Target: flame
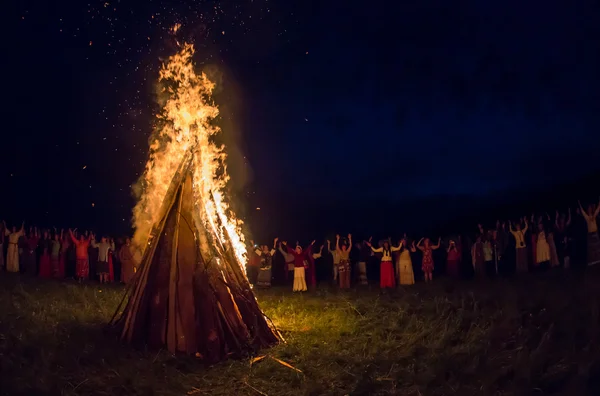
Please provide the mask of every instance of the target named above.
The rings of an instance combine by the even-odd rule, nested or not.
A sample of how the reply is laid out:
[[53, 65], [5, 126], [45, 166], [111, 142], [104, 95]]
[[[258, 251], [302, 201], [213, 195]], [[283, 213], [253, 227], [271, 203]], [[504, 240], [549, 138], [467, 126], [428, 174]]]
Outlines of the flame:
[[181, 46], [180, 51], [166, 60], [161, 67], [159, 74], [159, 83], [166, 98], [162, 111], [158, 116], [158, 126], [150, 143], [150, 154], [141, 182], [143, 190], [139, 201], [135, 207], [133, 220], [136, 230], [134, 237], [134, 243], [143, 249], [147, 246], [153, 225], [159, 221], [160, 209], [170, 184], [185, 155], [189, 152], [193, 153], [192, 167], [196, 220], [202, 223], [197, 225], [206, 229], [224, 246], [232, 245], [239, 266], [246, 263], [246, 250], [244, 237], [241, 231], [242, 221], [236, 218], [228, 203], [225, 190], [229, 179], [226, 164], [227, 155], [224, 145], [217, 145], [214, 138], [222, 131], [211, 122], [219, 113], [218, 107], [212, 103], [212, 93], [215, 86], [204, 73], [196, 74], [193, 60], [194, 46], [186, 43]]

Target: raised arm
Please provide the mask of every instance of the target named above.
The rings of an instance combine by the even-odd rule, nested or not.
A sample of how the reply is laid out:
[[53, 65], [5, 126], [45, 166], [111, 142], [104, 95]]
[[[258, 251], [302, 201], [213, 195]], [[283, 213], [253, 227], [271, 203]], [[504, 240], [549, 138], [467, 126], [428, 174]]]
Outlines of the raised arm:
[[413, 253], [415, 253], [417, 249], [416, 248], [414, 241], [413, 241], [411, 245], [410, 251]]
[[280, 243], [278, 247], [278, 249], [283, 256], [286, 257], [288, 253], [283, 249], [284, 244], [282, 243]]
[[597, 205], [596, 209], [594, 213], [594, 218], [595, 218], [599, 215], [600, 211], [600, 199]]
[[73, 243], [76, 245], [78, 244], [78, 242], [74, 235], [72, 230], [70, 229], [68, 230], [69, 234], [69, 235]]
[[316, 241], [317, 240], [313, 240], [303, 251], [304, 256], [305, 255], [309, 255], [312, 251], [312, 249]]
[[348, 247], [348, 251], [349, 253], [352, 249], [353, 244], [352, 243], [352, 235], [350, 234], [348, 234], [348, 241], [349, 245]]
[[336, 236], [336, 244], [335, 248], [337, 252], [338, 251], [340, 250], [339, 245], [339, 243], [340, 237], [338, 233]]
[[422, 241], [423, 243], [424, 238], [422, 237], [418, 242], [416, 247], [420, 250], [424, 250], [424, 249], [421, 245]]
[[377, 253], [379, 252], [383, 252], [383, 248], [382, 247], [376, 248], [373, 247], [370, 241], [371, 239], [367, 242], [366, 242], [369, 247], [370, 247], [372, 251]]
[[437, 245], [432, 246], [432, 249], [435, 250], [439, 248], [441, 244], [441, 236], [440, 238], [439, 236]]
[[401, 250], [403, 245], [403, 241], [401, 240], [398, 245], [398, 246], [395, 247], [393, 246], [392, 245], [391, 250], [395, 252], [395, 251], [399, 251]]
[[526, 218], [525, 220], [525, 226], [522, 231], [522, 232], [524, 236], [527, 231], [528, 229], [528, 222]]
[[331, 241], [329, 240], [327, 240], [328, 251], [331, 255], [332, 254], [334, 253], [335, 252], [331, 250]]
[[273, 251], [276, 249], [277, 245], [277, 243], [279, 239], [277, 236], [276, 238], [274, 238]]

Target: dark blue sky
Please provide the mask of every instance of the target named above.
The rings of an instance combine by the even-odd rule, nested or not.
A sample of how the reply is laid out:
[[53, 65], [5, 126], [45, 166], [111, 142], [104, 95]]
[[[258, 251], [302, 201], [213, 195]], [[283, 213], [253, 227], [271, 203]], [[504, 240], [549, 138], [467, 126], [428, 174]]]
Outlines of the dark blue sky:
[[[155, 112], [154, 89], [160, 59], [175, 50], [167, 31], [175, 22], [183, 23], [183, 35], [198, 45], [197, 61], [220, 83], [216, 99], [222, 109], [224, 131], [236, 145], [232, 155], [235, 186], [244, 186], [245, 214], [260, 234], [291, 231], [283, 219], [311, 222], [318, 233], [336, 225], [361, 229], [379, 227], [382, 220], [411, 227], [417, 216], [404, 203], [446, 196], [487, 197], [511, 190], [558, 183], [572, 178], [574, 172], [595, 172], [600, 166], [596, 158], [600, 142], [598, 110], [600, 106], [600, 5], [591, 1], [568, 3], [553, 1], [437, 1], [385, 2], [258, 1], [199, 2], [185, 1], [174, 7], [165, 1], [120, 1], [63, 2], [59, 6], [35, 0], [14, 3], [8, 23], [8, 72], [4, 80], [10, 103], [6, 109], [4, 149], [6, 164], [0, 176], [5, 192], [0, 202], [9, 220], [121, 230], [129, 223], [132, 200], [129, 186], [136, 181], [146, 160], [147, 142]], [[397, 204], [399, 220], [387, 213], [372, 226], [367, 215], [350, 224], [338, 210], [376, 213], [385, 200], [387, 212]]]

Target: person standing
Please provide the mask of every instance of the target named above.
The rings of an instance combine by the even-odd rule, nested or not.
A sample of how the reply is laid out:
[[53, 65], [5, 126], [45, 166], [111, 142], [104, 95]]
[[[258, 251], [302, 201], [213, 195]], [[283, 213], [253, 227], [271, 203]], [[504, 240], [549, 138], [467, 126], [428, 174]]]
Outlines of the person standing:
[[588, 266], [595, 265], [600, 263], [600, 239], [598, 235], [598, 230], [596, 218], [600, 212], [600, 201], [595, 209], [593, 205], [589, 205], [587, 212], [583, 209], [581, 202], [578, 202], [580, 211], [586, 222], [587, 226], [587, 262]]
[[349, 256], [352, 248], [352, 238], [351, 234], [348, 234], [348, 245], [344, 244], [340, 245], [340, 235], [336, 235], [336, 251], [340, 259], [338, 267], [339, 281], [340, 279], [339, 285], [341, 289], [350, 289], [350, 284], [351, 274], [350, 269], [351, 269]]
[[516, 244], [516, 271], [519, 273], [528, 272], [528, 266], [527, 247], [525, 241], [525, 236], [528, 229], [528, 223], [526, 218], [524, 216], [523, 220], [525, 225], [522, 230], [520, 222], [516, 224], [514, 230], [512, 222], [509, 223], [509, 229], [515, 240]]
[[19, 250], [18, 246], [19, 240], [24, 233], [24, 222], [18, 232], [16, 228], [17, 227], [13, 227], [12, 232], [9, 231], [5, 223], [3, 223], [4, 227], [5, 236], [8, 236], [8, 240], [9, 244], [7, 253], [6, 268], [7, 272], [19, 273]]
[[119, 257], [121, 264], [121, 282], [128, 284], [133, 278], [135, 274], [134, 258], [133, 253], [131, 247], [131, 238], [126, 238], [125, 244], [120, 248], [119, 253]]
[[282, 242], [282, 244], [286, 249], [289, 254], [293, 255], [295, 268], [294, 269], [294, 277], [293, 292], [303, 292], [307, 291], [306, 281], [305, 276], [305, 262], [307, 254], [311, 251], [313, 244], [314, 246], [315, 241], [313, 241], [308, 247], [304, 249], [299, 245], [296, 246], [294, 250], [287, 245], [287, 242]]
[[69, 229], [69, 234], [73, 243], [75, 247], [76, 257], [76, 265], [75, 267], [76, 277], [80, 283], [84, 280], [89, 279], [89, 256], [88, 249], [90, 242], [91, 237], [84, 237], [84, 235], [80, 235], [78, 240], [74, 235], [72, 230]]
[[[422, 264], [422, 268], [425, 278], [425, 282], [432, 281], [432, 274], [434, 269], [433, 250], [437, 250], [440, 246], [441, 242], [441, 238], [438, 239], [437, 245], [431, 245], [430, 238], [422, 238], [417, 244], [417, 248], [421, 250], [423, 254]], [[424, 241], [423, 245], [420, 244]]]
[[374, 253], [382, 253], [380, 268], [380, 286], [382, 289], [391, 288], [395, 288], [395, 279], [394, 268], [392, 258], [392, 253], [400, 250], [401, 246], [400, 245], [397, 247], [391, 246], [389, 238], [383, 242], [379, 248], [374, 248], [370, 242], [366, 242], [371, 248]]
[[256, 249], [255, 253], [260, 257], [260, 267], [259, 272], [257, 278], [257, 287], [264, 288], [270, 288], [272, 279], [272, 267], [273, 257], [276, 252], [276, 249], [278, 238], [275, 237], [273, 247], [270, 251], [268, 245], [263, 245], [260, 249]]
[[398, 285], [411, 285], [415, 284], [413, 266], [411, 258], [411, 252], [415, 254], [416, 250], [414, 240], [409, 248], [408, 243], [406, 237], [404, 237], [400, 244], [401, 251], [398, 257], [397, 269], [396, 269], [398, 277]]
[[333, 261], [333, 280], [334, 284], [337, 283], [339, 274], [339, 267], [341, 258], [340, 257], [339, 253], [336, 249], [332, 250], [331, 247], [331, 242], [327, 239], [328, 250], [331, 255], [332, 255]]
[[110, 243], [107, 237], [102, 237], [100, 243], [97, 243], [94, 234], [91, 234], [91, 246], [98, 249], [98, 261], [96, 267], [96, 271], [99, 278], [101, 284], [108, 283], [109, 281], [110, 266], [109, 265], [109, 250], [115, 251], [114, 241], [113, 243], [111, 239]]

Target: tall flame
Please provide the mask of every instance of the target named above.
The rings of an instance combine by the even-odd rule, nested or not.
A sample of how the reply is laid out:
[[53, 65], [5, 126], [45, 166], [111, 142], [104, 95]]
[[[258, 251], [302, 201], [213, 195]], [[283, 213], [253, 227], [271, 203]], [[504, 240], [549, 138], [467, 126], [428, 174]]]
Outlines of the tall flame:
[[159, 118], [158, 127], [150, 143], [150, 154], [141, 182], [143, 190], [139, 201], [134, 209], [134, 223], [136, 230], [134, 237], [134, 244], [143, 249], [147, 246], [153, 225], [160, 221], [160, 209], [170, 184], [184, 157], [189, 153], [193, 154], [192, 168], [196, 217], [199, 222], [198, 226], [206, 229], [224, 246], [232, 245], [238, 264], [245, 263], [246, 251], [244, 237], [241, 231], [242, 222], [235, 215], [229, 206], [225, 191], [229, 178], [227, 171], [225, 146], [216, 144], [215, 138], [221, 131], [212, 122], [219, 112], [217, 106], [212, 103], [212, 93], [215, 86], [204, 73], [196, 74], [193, 61], [194, 47], [186, 42], [177, 53], [166, 60], [160, 70], [159, 81], [167, 98]]

